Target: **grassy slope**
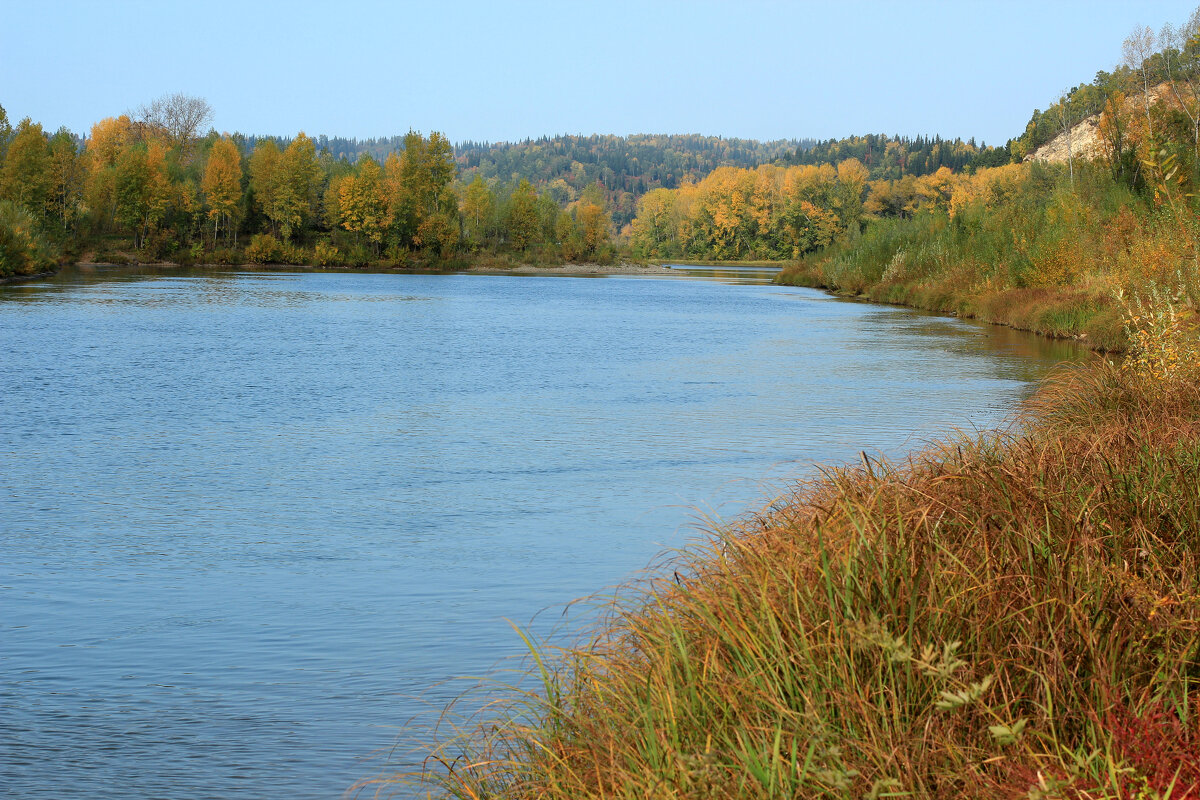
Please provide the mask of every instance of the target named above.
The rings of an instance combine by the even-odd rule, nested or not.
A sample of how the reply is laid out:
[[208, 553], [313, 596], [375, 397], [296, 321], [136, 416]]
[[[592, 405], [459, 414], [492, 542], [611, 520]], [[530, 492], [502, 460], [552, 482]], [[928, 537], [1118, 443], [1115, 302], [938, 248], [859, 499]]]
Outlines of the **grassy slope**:
[[1114, 182], [1100, 165], [1080, 167], [1073, 187], [1064, 169], [1036, 166], [1013, 169], [999, 177], [982, 174], [961, 188], [965, 201], [952, 200], [953, 215], [943, 208], [919, 213], [913, 220], [879, 220], [858, 238], [813, 255], [784, 270], [781, 281], [971, 317], [1058, 337], [1076, 337], [1101, 350], [1123, 350], [1126, 344], [1116, 292], [1145, 293], [1150, 285], [1176, 287], [1185, 275], [1183, 290], [1197, 306], [1196, 263], [1200, 227], [1190, 209], [1151, 204]]

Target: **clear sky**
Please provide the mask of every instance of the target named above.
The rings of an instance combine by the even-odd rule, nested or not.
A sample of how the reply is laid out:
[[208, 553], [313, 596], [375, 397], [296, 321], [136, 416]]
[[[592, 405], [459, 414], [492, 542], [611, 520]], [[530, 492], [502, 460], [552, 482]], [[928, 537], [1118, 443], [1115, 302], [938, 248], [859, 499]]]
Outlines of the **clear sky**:
[[1122, 41], [1136, 25], [1182, 24], [1199, 1], [1030, 0], [937, 2], [916, 0], [819, 2], [674, 0], [517, 2], [458, 0], [407, 2], [232, 2], [0, 0], [0, 102], [13, 122], [28, 115], [52, 131], [62, 125], [84, 134], [92, 123], [173, 92], [202, 96], [214, 107], [217, 130], [291, 135], [297, 132], [362, 137], [440, 130], [452, 140], [512, 140], [564, 133], [692, 133], [762, 139], [842, 136], [872, 132], [973, 137], [998, 144], [1020, 133], [1034, 108], [1044, 108], [1064, 89], [1118, 63]]

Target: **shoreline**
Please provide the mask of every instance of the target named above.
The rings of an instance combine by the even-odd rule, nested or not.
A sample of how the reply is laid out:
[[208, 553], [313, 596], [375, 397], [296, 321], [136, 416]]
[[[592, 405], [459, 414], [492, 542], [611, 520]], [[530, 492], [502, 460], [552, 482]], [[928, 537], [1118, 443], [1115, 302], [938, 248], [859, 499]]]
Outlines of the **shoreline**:
[[587, 263], [567, 263], [555, 266], [524, 264], [511, 267], [500, 267], [484, 265], [473, 265], [462, 268], [434, 269], [416, 269], [397, 267], [342, 267], [305, 264], [301, 265], [275, 263], [261, 264], [246, 263], [238, 264], [201, 263], [184, 266], [175, 262], [145, 262], [122, 264], [108, 262], [78, 261], [53, 271], [34, 275], [6, 278], [3, 282], [17, 282], [53, 276], [68, 267], [94, 268], [99, 267], [127, 267], [169, 269], [214, 269], [256, 271], [316, 271], [336, 273], [445, 274], [604, 276], [611, 275], [657, 275], [669, 274], [675, 271], [661, 263], [643, 264], [624, 262], [606, 265]]
[[77, 261], [52, 270], [29, 275], [7, 277], [0, 280], [0, 284], [13, 284], [53, 277], [68, 268], [109, 268], [200, 269], [261, 271], [315, 271], [335, 273], [424, 274], [461, 274], [593, 277], [618, 276], [663, 276], [677, 273], [670, 265], [693, 268], [752, 267], [771, 268], [782, 267], [783, 263], [749, 262], [699, 262], [682, 260], [641, 263], [623, 261], [612, 264], [604, 264], [571, 262], [558, 265], [521, 264], [509, 267], [475, 264], [460, 268], [438, 269], [416, 269], [397, 267], [340, 267], [313, 265], [270, 264], [227, 264], [203, 263], [184, 265], [174, 262], [156, 262], [120, 263], [97, 261]]

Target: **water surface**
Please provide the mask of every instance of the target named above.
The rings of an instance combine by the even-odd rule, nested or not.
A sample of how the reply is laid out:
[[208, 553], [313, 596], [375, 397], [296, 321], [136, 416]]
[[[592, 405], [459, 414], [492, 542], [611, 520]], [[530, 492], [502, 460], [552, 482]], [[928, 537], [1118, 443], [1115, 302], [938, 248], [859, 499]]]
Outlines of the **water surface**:
[[626, 579], [664, 548], [684, 544], [701, 514], [734, 515], [820, 462], [854, 460], [861, 449], [896, 456], [949, 429], [997, 425], [1052, 363], [1077, 355], [1070, 347], [991, 327], [890, 308], [839, 301], [810, 290], [765, 285], [759, 274], [704, 271], [694, 280], [125, 270], [67, 273], [39, 284], [0, 287], [0, 784], [20, 798], [329, 798], [377, 770], [409, 717], [459, 691], [448, 676], [481, 673], [521, 648], [507, 620], [547, 630], [565, 603]]

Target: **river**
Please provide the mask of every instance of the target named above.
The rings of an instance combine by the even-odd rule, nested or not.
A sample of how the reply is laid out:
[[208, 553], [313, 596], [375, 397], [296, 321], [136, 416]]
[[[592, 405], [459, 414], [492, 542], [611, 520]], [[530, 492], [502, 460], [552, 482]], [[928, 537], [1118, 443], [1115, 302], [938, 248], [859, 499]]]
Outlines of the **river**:
[[452, 676], [484, 674], [522, 648], [510, 622], [544, 633], [562, 621], [563, 604], [626, 580], [664, 549], [683, 545], [708, 518], [736, 516], [822, 463], [856, 460], [861, 450], [898, 457], [937, 435], [999, 425], [1052, 365], [1083, 356], [1076, 348], [1004, 329], [770, 285], [758, 271], [681, 271], [678, 279], [112, 269], [67, 271], [50, 280], [0, 287], [0, 780], [5, 795], [23, 798], [334, 798], [359, 779], [404, 762], [418, 720], [464, 688]]

